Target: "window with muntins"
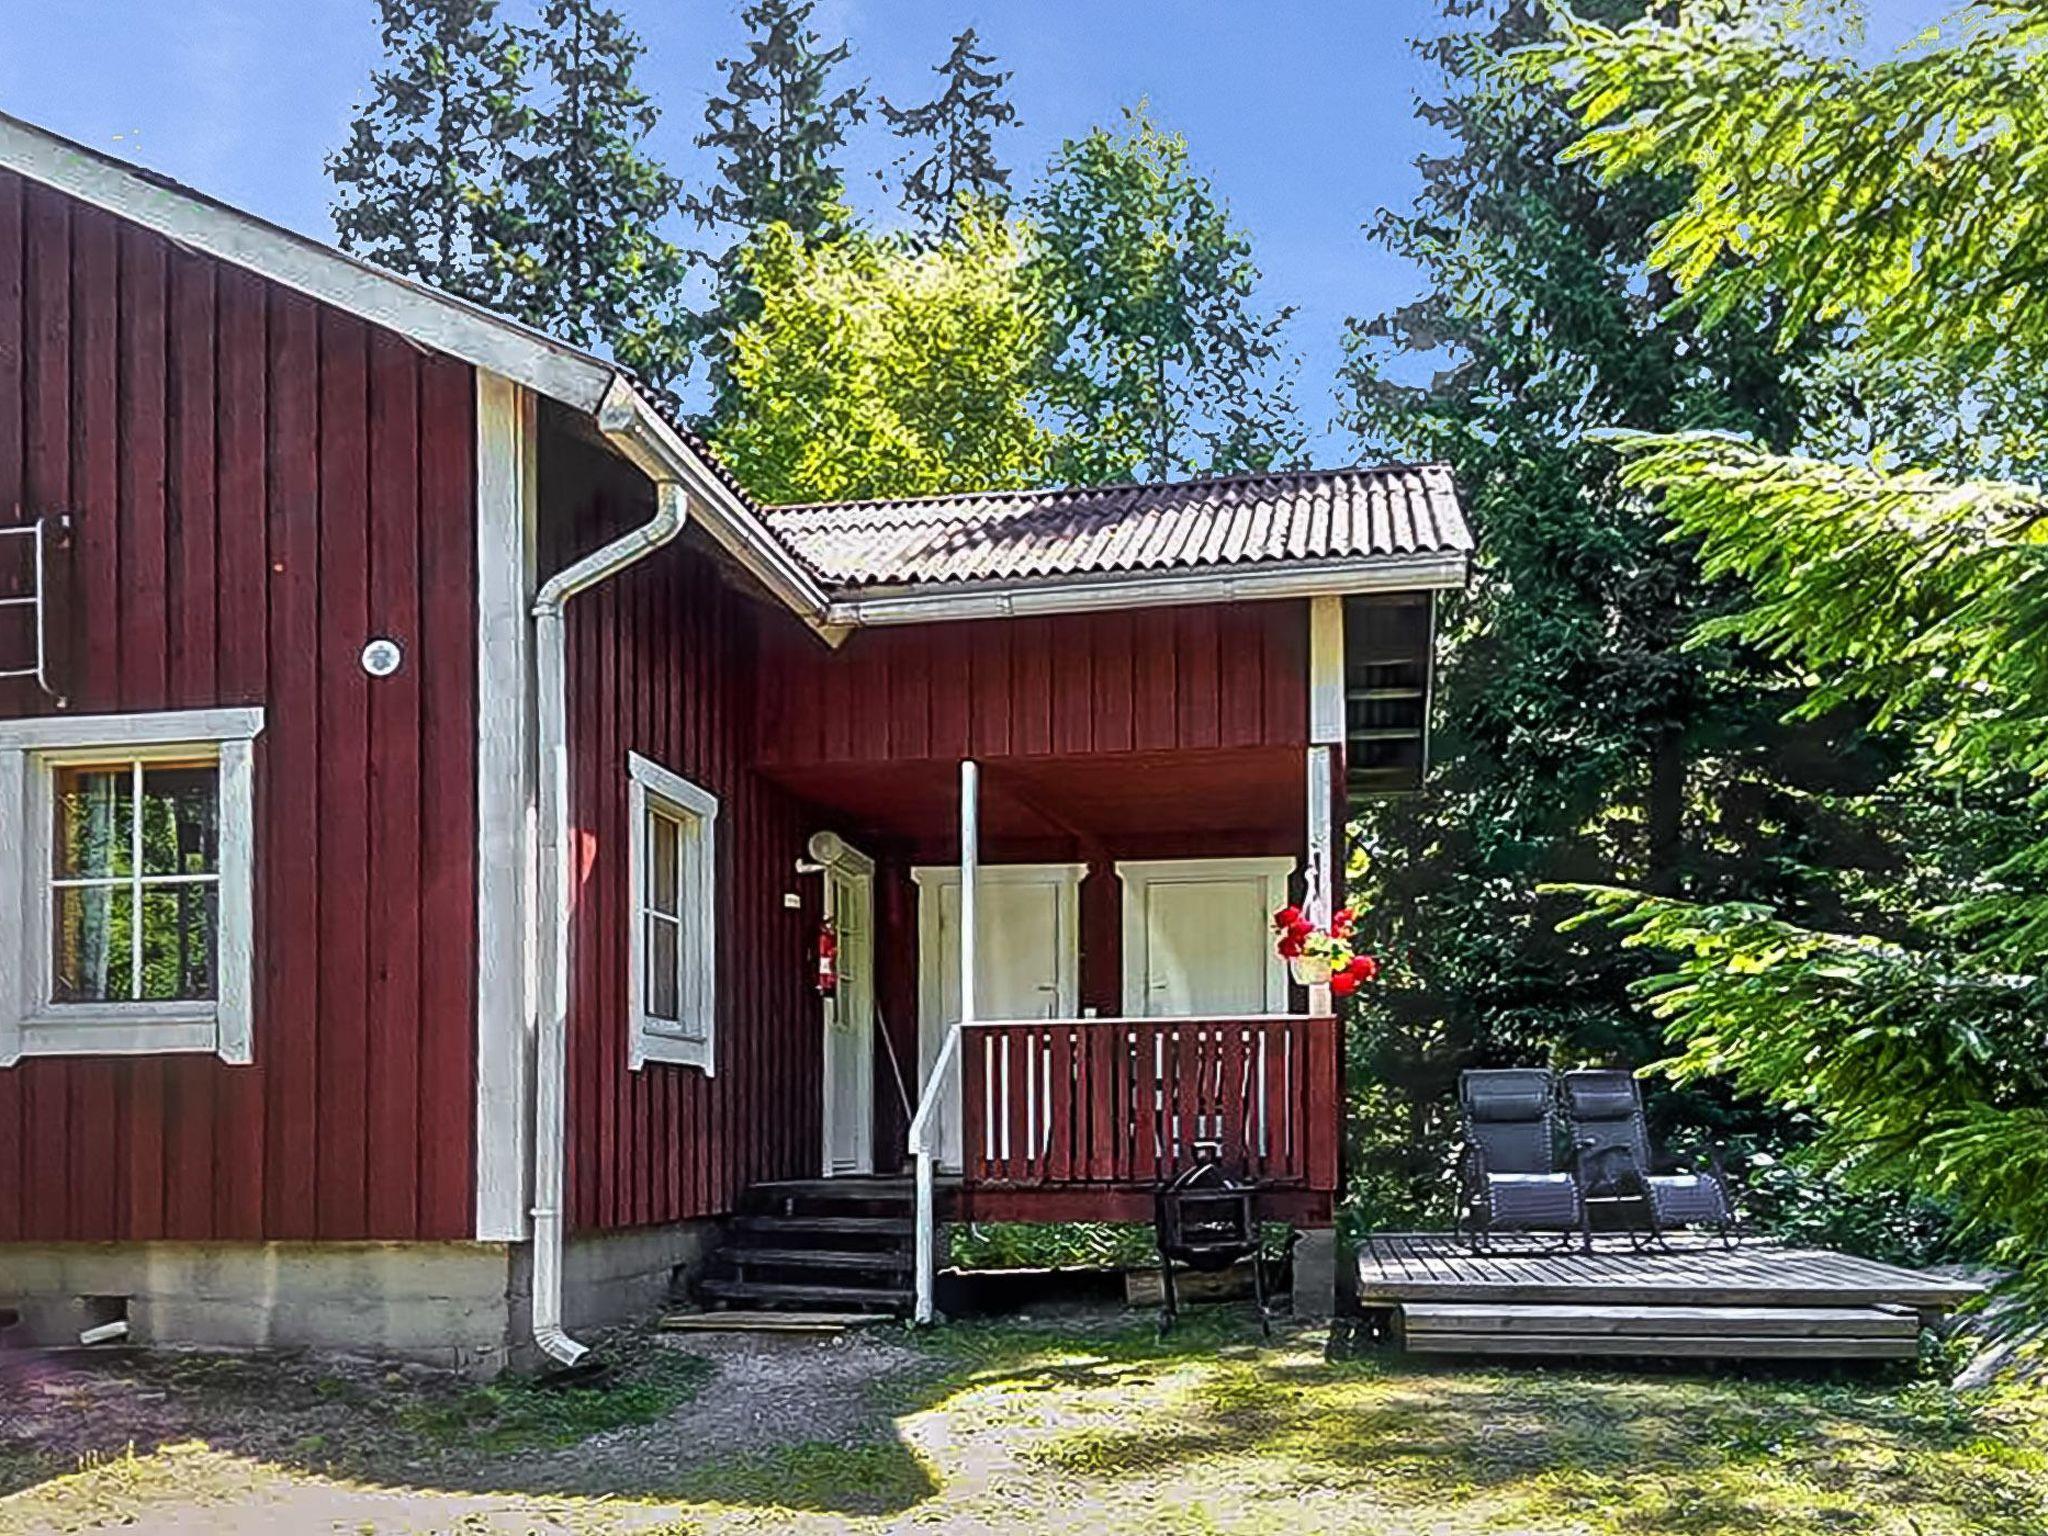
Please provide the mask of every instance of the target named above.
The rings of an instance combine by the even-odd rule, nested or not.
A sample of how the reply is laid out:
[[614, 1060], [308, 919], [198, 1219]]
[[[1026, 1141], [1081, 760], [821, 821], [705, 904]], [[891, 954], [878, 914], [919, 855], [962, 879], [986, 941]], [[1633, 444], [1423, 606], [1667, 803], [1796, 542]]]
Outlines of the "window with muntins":
[[134, 1054], [206, 1050], [234, 1062], [251, 1060], [250, 1003], [253, 962], [253, 741], [262, 728], [261, 710], [218, 710], [130, 716], [0, 721], [0, 881], [22, 898], [17, 941], [0, 937], [0, 1062], [34, 1054]]
[[633, 850], [629, 878], [632, 895], [632, 1022], [628, 1062], [634, 1069], [653, 1061], [698, 1067], [710, 1074], [715, 1066], [715, 890], [717, 797], [649, 759], [630, 753], [628, 762]]

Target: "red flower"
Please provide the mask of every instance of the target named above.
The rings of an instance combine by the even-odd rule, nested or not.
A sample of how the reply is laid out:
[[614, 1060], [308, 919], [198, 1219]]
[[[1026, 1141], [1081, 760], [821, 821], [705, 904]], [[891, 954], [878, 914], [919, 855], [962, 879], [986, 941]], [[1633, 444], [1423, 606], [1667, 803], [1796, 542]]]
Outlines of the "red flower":
[[1353, 930], [1355, 923], [1355, 914], [1348, 907], [1337, 910], [1331, 917], [1331, 932], [1338, 937], [1348, 936]]
[[1282, 957], [1291, 959], [1303, 955], [1304, 945], [1301, 938], [1290, 933], [1280, 939], [1277, 946], [1278, 952]]
[[1280, 909], [1273, 914], [1273, 924], [1276, 929], [1284, 931], [1292, 929], [1303, 918], [1299, 906], [1289, 905]]
[[1346, 973], [1354, 978], [1354, 984], [1372, 981], [1378, 976], [1380, 967], [1376, 959], [1372, 955], [1360, 954], [1352, 958]]
[[1333, 995], [1341, 997], [1353, 994], [1359, 985], [1359, 978], [1350, 970], [1343, 970], [1332, 975], [1329, 985]]

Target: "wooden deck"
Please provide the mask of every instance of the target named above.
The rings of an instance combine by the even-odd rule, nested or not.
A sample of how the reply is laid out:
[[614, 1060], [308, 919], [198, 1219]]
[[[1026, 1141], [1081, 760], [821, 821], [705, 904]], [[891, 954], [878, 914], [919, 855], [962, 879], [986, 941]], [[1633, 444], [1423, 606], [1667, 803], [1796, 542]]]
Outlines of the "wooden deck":
[[1482, 1253], [1444, 1234], [1380, 1234], [1363, 1241], [1358, 1256], [1360, 1304], [1390, 1320], [1392, 1336], [1417, 1353], [1838, 1358], [1906, 1358], [1917, 1353], [1920, 1330], [1980, 1293], [1978, 1287], [1844, 1254], [1749, 1239], [1725, 1249], [1718, 1241], [1684, 1237], [1663, 1248], [1637, 1250], [1620, 1239], [1600, 1239], [1590, 1254], [1505, 1241]]

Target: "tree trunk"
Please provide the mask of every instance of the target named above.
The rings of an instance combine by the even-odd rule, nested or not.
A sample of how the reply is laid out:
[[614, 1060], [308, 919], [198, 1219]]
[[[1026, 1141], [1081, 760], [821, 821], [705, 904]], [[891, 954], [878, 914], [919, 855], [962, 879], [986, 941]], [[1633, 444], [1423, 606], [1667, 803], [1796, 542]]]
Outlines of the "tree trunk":
[[1687, 764], [1681, 732], [1669, 729], [1660, 738], [1653, 753], [1646, 799], [1646, 889], [1661, 895], [1677, 894], [1680, 885]]

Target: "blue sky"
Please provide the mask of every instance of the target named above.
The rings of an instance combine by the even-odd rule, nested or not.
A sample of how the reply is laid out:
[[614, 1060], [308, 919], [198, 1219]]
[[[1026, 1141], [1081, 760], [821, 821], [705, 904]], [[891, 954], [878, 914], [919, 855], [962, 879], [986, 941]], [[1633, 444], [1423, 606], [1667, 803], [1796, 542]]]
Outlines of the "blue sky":
[[[1345, 316], [1377, 313], [1413, 293], [1414, 273], [1365, 242], [1359, 228], [1379, 206], [1402, 207], [1418, 187], [1412, 160], [1430, 144], [1413, 105], [1435, 85], [1407, 43], [1438, 24], [1431, 0], [822, 0], [820, 22], [855, 41], [854, 73], [901, 100], [920, 99], [952, 33], [971, 23], [1010, 69], [1023, 123], [1006, 148], [1023, 175], [1059, 142], [1146, 96], [1162, 122], [1181, 131], [1253, 237], [1272, 297], [1299, 306], [1292, 342], [1303, 358], [1301, 401], [1312, 428], [1326, 429]], [[373, 3], [359, 0], [0, 0], [0, 108], [150, 166], [284, 224], [323, 237], [331, 234], [321, 159], [340, 139], [379, 51]], [[640, 78], [665, 111], [654, 147], [688, 181], [709, 170], [692, 141], [720, 59], [740, 43], [736, 0], [615, 0], [649, 45]], [[1944, 0], [1871, 0], [1871, 46], [1890, 47], [1947, 10]], [[881, 145], [856, 168], [856, 199], [879, 201], [869, 170], [888, 156]], [[1316, 457], [1330, 463], [1349, 457], [1348, 443], [1322, 429]]]

